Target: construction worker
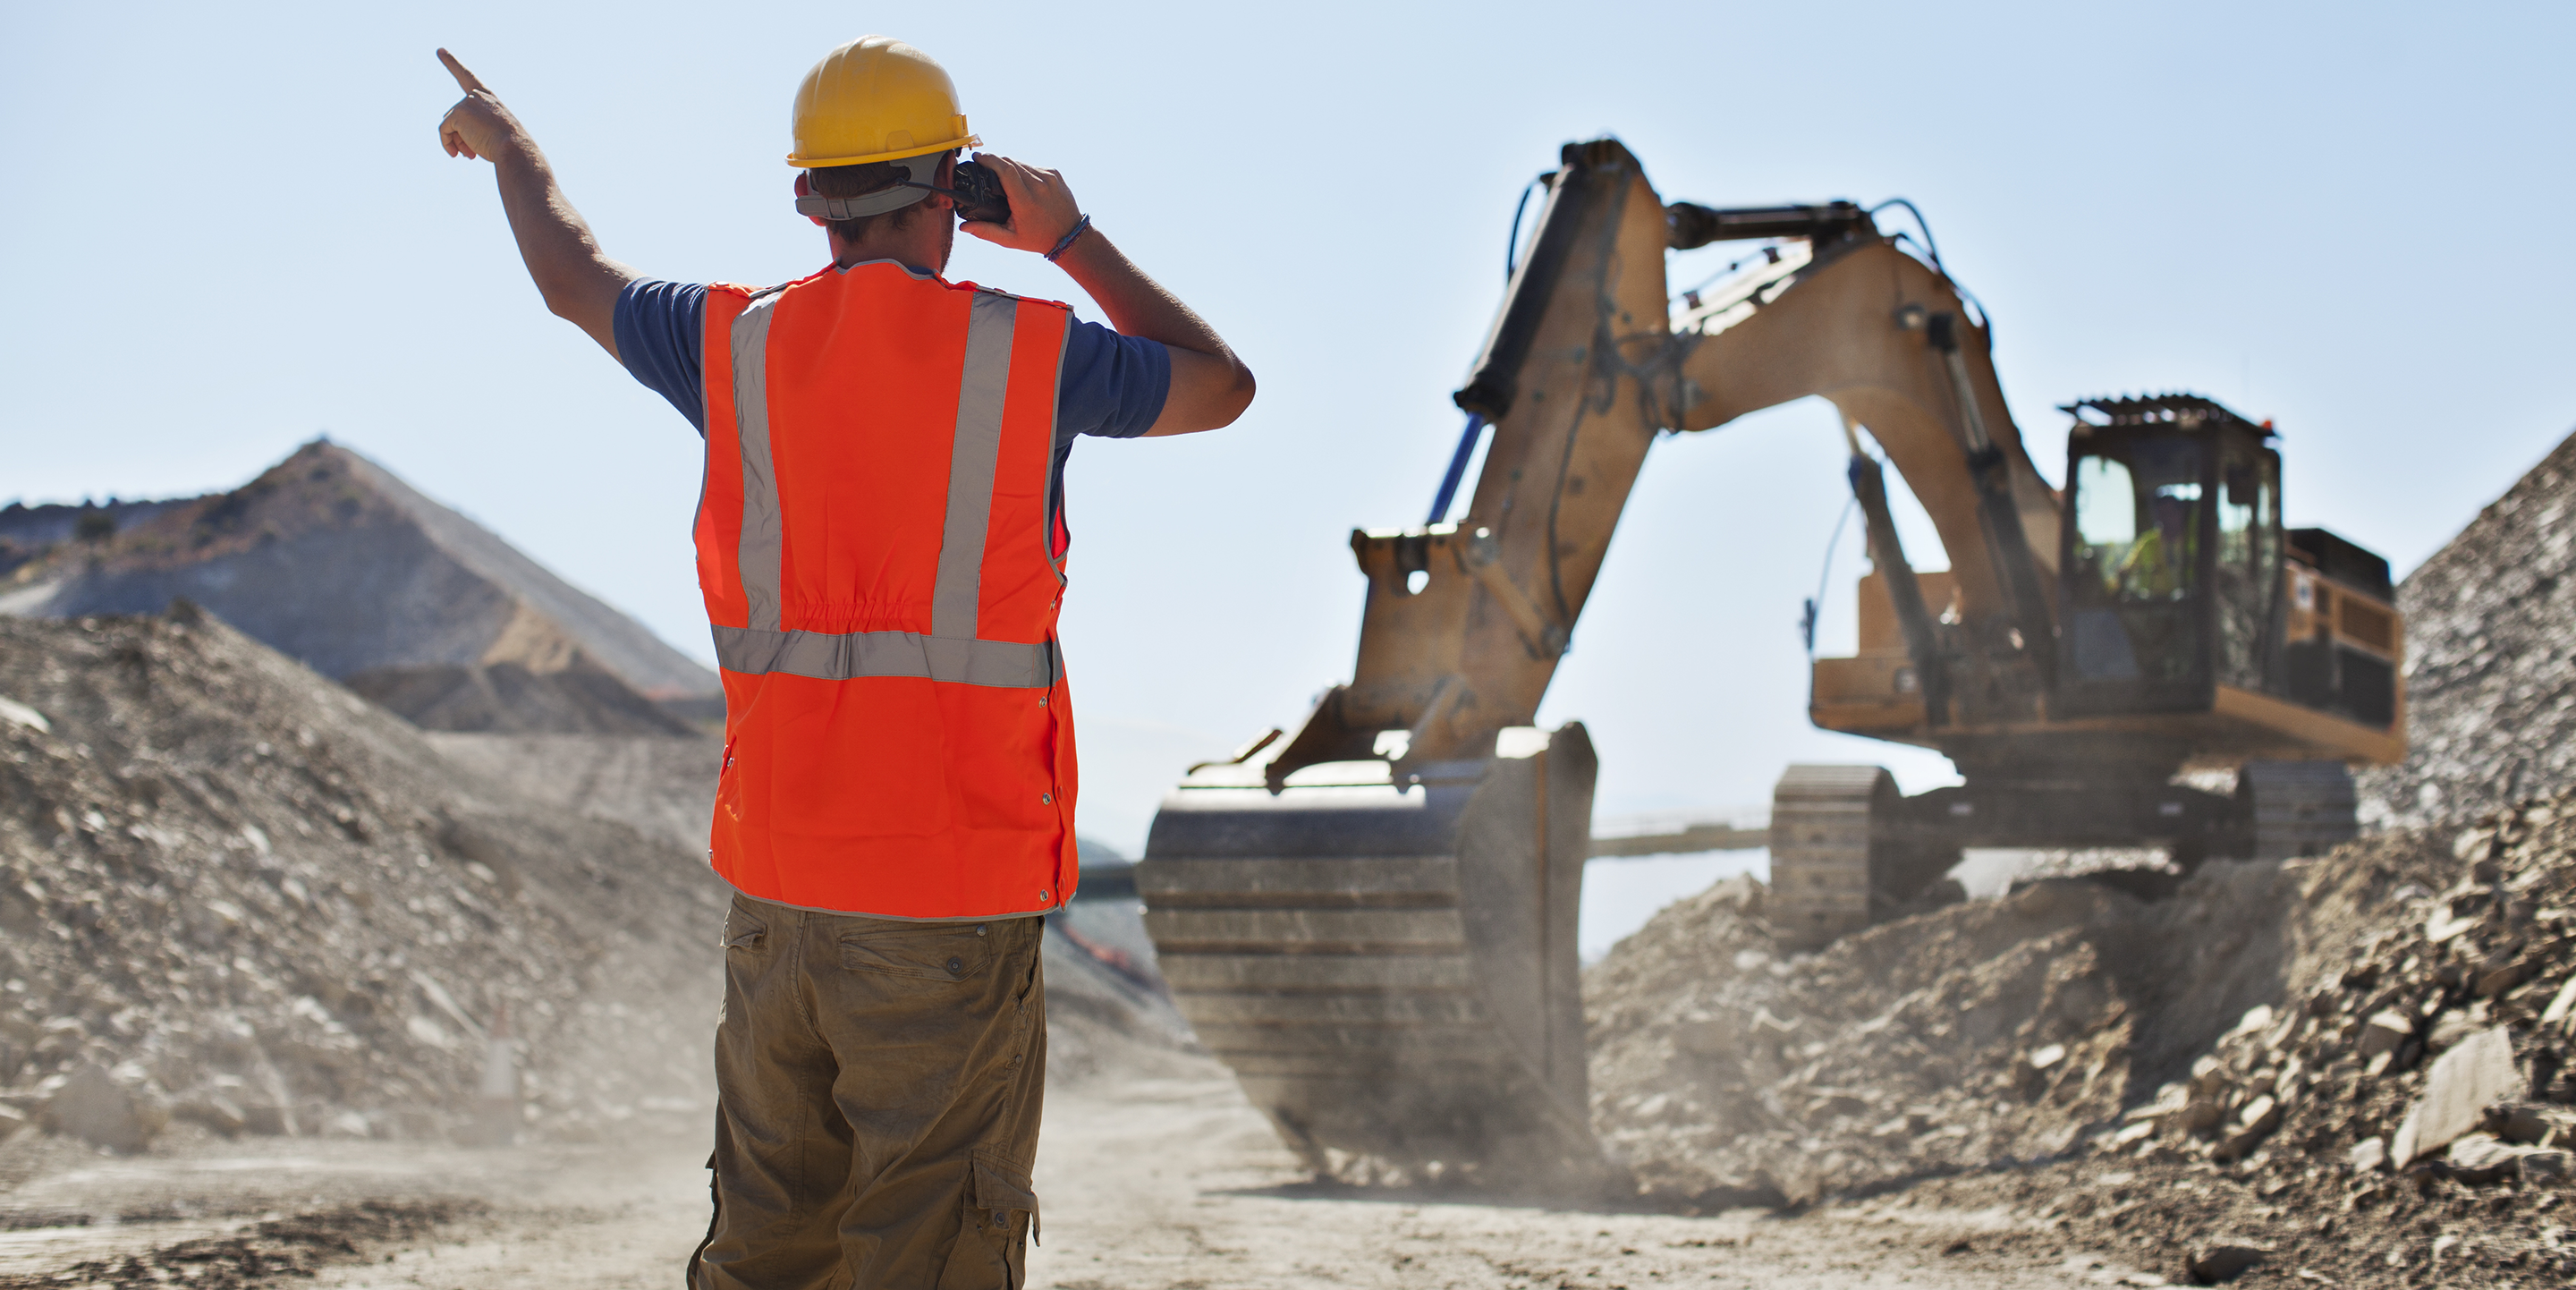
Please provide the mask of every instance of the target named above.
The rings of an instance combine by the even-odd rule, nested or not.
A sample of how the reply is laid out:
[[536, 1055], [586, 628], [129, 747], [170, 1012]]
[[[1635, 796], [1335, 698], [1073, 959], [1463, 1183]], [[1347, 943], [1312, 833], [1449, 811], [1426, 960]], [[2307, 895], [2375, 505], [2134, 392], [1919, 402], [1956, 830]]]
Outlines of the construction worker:
[[2191, 582], [2196, 553], [2195, 535], [2191, 532], [2189, 508], [2183, 499], [2160, 491], [2151, 500], [2152, 526], [2135, 541], [2115, 571], [2121, 588], [2131, 600], [2170, 600], [2180, 598]]
[[976, 144], [946, 71], [912, 46], [873, 35], [837, 48], [810, 71], [794, 100], [796, 208], [825, 227], [831, 262], [815, 274], [769, 289], [656, 281], [606, 257], [558, 187], [537, 144], [494, 94], [443, 49], [438, 54], [466, 93], [439, 126], [448, 153], [492, 160], [512, 232], [549, 310], [576, 324], [699, 427], [708, 452], [696, 530], [698, 565], [727, 697], [727, 729], [708, 855], [736, 892], [723, 932], [729, 982], [717, 1043], [716, 1217], [688, 1272], [697, 1290], [1019, 1286], [1036, 1202], [1031, 1186], [1045, 1054], [1040, 915], [1065, 903], [1076, 882], [1074, 736], [1056, 630], [1067, 544], [1061, 470], [1075, 437], [1185, 434], [1231, 424], [1254, 397], [1254, 377], [1211, 328], [1129, 262], [1079, 208], [1061, 173], [982, 153], [1010, 205], [1007, 220], [966, 222], [968, 234], [1053, 261], [1099, 304], [1116, 330], [1073, 317], [1068, 307], [947, 281], [959, 150]]

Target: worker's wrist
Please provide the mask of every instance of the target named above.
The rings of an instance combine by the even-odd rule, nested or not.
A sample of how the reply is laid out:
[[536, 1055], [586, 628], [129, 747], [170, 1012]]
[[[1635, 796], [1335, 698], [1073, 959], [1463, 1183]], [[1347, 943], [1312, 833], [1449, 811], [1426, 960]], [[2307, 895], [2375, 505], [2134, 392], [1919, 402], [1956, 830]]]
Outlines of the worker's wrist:
[[1082, 214], [1072, 227], [1057, 240], [1050, 249], [1041, 253], [1048, 262], [1058, 262], [1074, 248], [1090, 230], [1092, 225], [1091, 217]]
[[1052, 262], [1078, 280], [1097, 269], [1101, 262], [1100, 257], [1109, 251], [1110, 244], [1100, 229], [1094, 225], [1083, 230], [1060, 255], [1054, 257]]

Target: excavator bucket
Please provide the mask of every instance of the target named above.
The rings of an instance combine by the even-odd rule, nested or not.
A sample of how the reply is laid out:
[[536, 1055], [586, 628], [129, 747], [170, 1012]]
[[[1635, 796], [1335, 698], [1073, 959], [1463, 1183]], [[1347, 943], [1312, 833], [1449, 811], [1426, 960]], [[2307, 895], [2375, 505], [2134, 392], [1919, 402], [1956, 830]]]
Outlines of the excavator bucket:
[[1399, 780], [1387, 760], [1328, 762], [1297, 769], [1274, 794], [1258, 761], [1199, 767], [1164, 800], [1135, 876], [1162, 969], [1182, 1014], [1312, 1171], [1346, 1182], [1531, 1188], [1606, 1176], [1588, 1118], [1576, 934], [1596, 763], [1586, 731], [1572, 723], [1552, 733], [1524, 727], [1501, 731], [1492, 758], [1423, 763]]

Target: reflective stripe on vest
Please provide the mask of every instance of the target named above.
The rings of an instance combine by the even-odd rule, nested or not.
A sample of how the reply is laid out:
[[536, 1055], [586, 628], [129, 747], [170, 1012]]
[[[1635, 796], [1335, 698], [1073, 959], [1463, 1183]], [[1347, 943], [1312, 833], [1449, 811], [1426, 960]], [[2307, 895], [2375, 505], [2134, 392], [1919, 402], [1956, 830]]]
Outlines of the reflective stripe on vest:
[[779, 630], [782, 524], [771, 448], [765, 362], [767, 341], [780, 291], [753, 299], [733, 323], [730, 342], [744, 499], [737, 562], [748, 607], [748, 627], [713, 629], [720, 667], [744, 674], [783, 672], [820, 679], [903, 676], [980, 685], [1047, 688], [1053, 684], [1052, 651], [1045, 645], [975, 640], [980, 579], [999, 450], [1018, 300], [991, 293], [975, 293], [965, 345], [930, 635], [901, 632], [826, 633]]
[[1071, 724], [1054, 632], [1063, 574], [1051, 500], [1056, 384], [1069, 315], [1063, 307], [955, 285], [882, 262], [829, 271], [766, 292], [716, 286], [706, 312], [707, 463], [696, 531], [700, 573], [727, 695], [727, 745], [709, 854], [718, 871], [749, 895], [804, 907], [914, 918], [972, 918], [1042, 911], [1066, 900], [1077, 869], [1071, 824], [1075, 781]]

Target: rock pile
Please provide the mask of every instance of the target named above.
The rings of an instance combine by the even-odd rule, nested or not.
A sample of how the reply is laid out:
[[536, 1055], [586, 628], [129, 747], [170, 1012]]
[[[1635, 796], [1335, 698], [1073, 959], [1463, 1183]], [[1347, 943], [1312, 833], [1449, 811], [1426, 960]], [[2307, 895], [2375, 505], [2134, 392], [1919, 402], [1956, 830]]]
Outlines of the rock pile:
[[1848, 937], [1816, 955], [1791, 954], [1772, 939], [1759, 882], [1738, 878], [1664, 911], [1585, 975], [1595, 1127], [1646, 1192], [1694, 1203], [1798, 1203], [1939, 1171], [2063, 1153], [2118, 1116], [2137, 1088], [2181, 1068], [2246, 1008], [2273, 996], [2284, 945], [2275, 912], [2294, 885], [2277, 865], [2209, 864], [2170, 901], [2144, 902], [2091, 878], [2046, 879], [2006, 899], [1955, 905]]
[[2576, 1265], [2560, 1216], [2576, 1172], [2576, 791], [2453, 829], [2391, 831], [2308, 861], [2204, 866], [2170, 899], [2143, 903], [2080, 879], [2050, 879], [1997, 901], [1952, 907], [1873, 929], [1813, 956], [1783, 956], [1769, 945], [1758, 884], [1740, 880], [1668, 910], [1587, 976], [1597, 1127], [1649, 1194], [1691, 1204], [1798, 1204], [1837, 1196], [1875, 1206], [2013, 1207], [2023, 1222], [2143, 1253], [2177, 1280], [2225, 1280], [2256, 1266], [2349, 1284], [2415, 1283], [2438, 1271], [2479, 1268], [2486, 1284], [2563, 1284]]
[[2435, 824], [2495, 812], [2512, 802], [2576, 785], [2576, 604], [2576, 437], [2569, 438], [2400, 585], [2398, 602], [2407, 619], [2405, 644], [2411, 750], [2405, 763], [2359, 776], [2365, 824]]
[[530, 1130], [579, 1137], [656, 1120], [694, 1129], [711, 1106], [705, 1040], [721, 990], [710, 945], [722, 898], [698, 855], [631, 829], [554, 810], [450, 764], [409, 725], [213, 619], [185, 608], [168, 618], [0, 619], [0, 1119], [43, 1119], [108, 1146], [134, 1147], [174, 1120], [225, 1133], [437, 1137], [464, 1127], [503, 1015], [516, 1036]]
[[[2309, 885], [2354, 895], [2371, 916], [2315, 941], [2290, 972], [2278, 1006], [2254, 1008], [2183, 1076], [2087, 1143], [2095, 1161], [2118, 1163], [2116, 1188], [2063, 1188], [2037, 1215], [2075, 1231], [2152, 1247], [2224, 1232], [2256, 1234], [2269, 1262], [2352, 1283], [2416, 1284], [2443, 1272], [2491, 1284], [2563, 1285], [2576, 1276], [2576, 1247], [2564, 1240], [2563, 1209], [2576, 1178], [2576, 1084], [2568, 1072], [2576, 994], [2576, 792], [2524, 804], [2455, 834], [2447, 851], [2425, 830], [2354, 843], [2315, 863]], [[2063, 1172], [2099, 1176], [2090, 1161]]]
[[2257, 1006], [2181, 1079], [2132, 1111], [2111, 1145], [2151, 1142], [2224, 1163], [2249, 1158], [2277, 1142], [2308, 1156], [2343, 1154], [2358, 1171], [2447, 1172], [2485, 1183], [2506, 1172], [2554, 1182], [2575, 1173], [2576, 1113], [2550, 1104], [2576, 1102], [2566, 1077], [2571, 1007], [2576, 1009], [2576, 795], [2522, 807], [2457, 835], [2458, 879], [2440, 891], [2387, 874], [2386, 923], [2349, 948], [2347, 962], [2309, 965], [2282, 1007]]

